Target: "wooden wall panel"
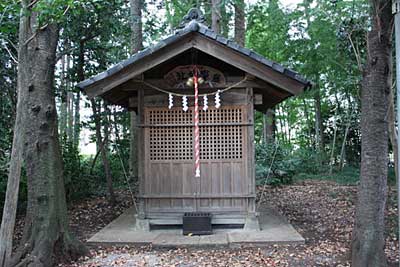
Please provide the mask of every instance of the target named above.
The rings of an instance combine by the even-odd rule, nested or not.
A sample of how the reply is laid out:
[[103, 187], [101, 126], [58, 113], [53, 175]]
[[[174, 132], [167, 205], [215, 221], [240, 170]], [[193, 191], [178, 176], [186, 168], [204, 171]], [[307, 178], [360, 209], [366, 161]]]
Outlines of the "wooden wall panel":
[[164, 214], [168, 216], [181, 216], [184, 212], [197, 211], [228, 215], [235, 213], [246, 214], [249, 210], [249, 203], [254, 202], [253, 178], [249, 163], [253, 161], [247, 157], [254, 144], [249, 143], [249, 128], [253, 128], [251, 110], [245, 105], [224, 106], [219, 109], [211, 108], [207, 111], [202, 111], [200, 115], [201, 149], [201, 178], [194, 177], [193, 136], [193, 107], [187, 112], [183, 112], [181, 108], [149, 107], [144, 108], [145, 117], [142, 127], [145, 133], [145, 176], [142, 180], [145, 184], [142, 196], [146, 204], [146, 214], [150, 219], [157, 214]]

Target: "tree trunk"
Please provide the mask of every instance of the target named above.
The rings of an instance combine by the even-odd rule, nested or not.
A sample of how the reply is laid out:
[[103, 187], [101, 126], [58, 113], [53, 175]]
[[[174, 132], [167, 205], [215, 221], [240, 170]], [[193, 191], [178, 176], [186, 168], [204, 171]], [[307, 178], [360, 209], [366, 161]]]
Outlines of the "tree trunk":
[[274, 110], [270, 109], [269, 108], [265, 114], [263, 114], [263, 134], [265, 143], [269, 144], [270, 143], [274, 143], [275, 135], [275, 117]]
[[244, 0], [237, 0], [234, 2], [235, 16], [235, 22], [234, 35], [234, 39], [239, 45], [244, 46], [245, 46], [245, 5]]
[[345, 131], [344, 133], [343, 140], [341, 148], [340, 156], [339, 169], [343, 171], [345, 159], [345, 151], [347, 138], [348, 134], [351, 124], [351, 118], [349, 118], [349, 120], [347, 124], [346, 125]]
[[286, 112], [285, 120], [286, 122], [288, 134], [288, 139], [290, 145], [291, 142], [291, 126], [290, 122], [289, 113], [290, 112], [289, 109], [288, 105], [285, 105], [287, 111]]
[[104, 104], [104, 108], [105, 114], [104, 116], [105, 120], [104, 127], [104, 135], [108, 137], [104, 139], [104, 145], [101, 151], [102, 151], [103, 164], [105, 168], [107, 185], [110, 197], [110, 201], [112, 205], [116, 203], [116, 197], [114, 192], [113, 183], [111, 172], [111, 168], [109, 162], [109, 143], [110, 137], [109, 139], [110, 129], [110, 122], [108, 116], [110, 112], [106, 104]]
[[95, 124], [96, 140], [97, 151], [100, 151], [103, 165], [107, 184], [109, 196], [109, 201], [112, 206], [116, 203], [116, 199], [113, 187], [111, 172], [110, 164], [109, 163], [107, 150], [107, 146], [106, 142], [102, 145], [101, 123], [100, 116], [98, 106], [95, 100], [91, 99], [91, 103], [94, 120]]
[[384, 214], [386, 202], [387, 186], [388, 152], [388, 123], [387, 119], [391, 81], [391, 54], [392, 46], [391, 42], [392, 22], [392, 15], [390, 2], [383, 0], [370, 0], [371, 10], [372, 28], [368, 35], [368, 57], [362, 83], [362, 97], [361, 129], [362, 137], [360, 183], [358, 194], [358, 201], [356, 210], [355, 227], [353, 232], [352, 249], [352, 267], [387, 266], [386, 256], [384, 250], [385, 245], [384, 228]]
[[[78, 90], [75, 97], [74, 106], [74, 114], [73, 135], [73, 143], [75, 148], [79, 148], [80, 136], [80, 91]], [[85, 78], [84, 71], [85, 57], [84, 59], [85, 45], [86, 39], [81, 39], [79, 43], [79, 49], [77, 65], [77, 77], [79, 81], [83, 81]]]
[[287, 119], [287, 114], [285, 114], [284, 104], [283, 102], [280, 106], [281, 114], [280, 119], [281, 117], [281, 123], [283, 128], [283, 132], [285, 137], [286, 143], [290, 144], [290, 136], [289, 129], [288, 127], [286, 117]]
[[211, 0], [212, 2], [212, 23], [212, 27], [211, 27], [214, 32], [218, 34], [221, 32], [221, 22], [222, 18], [221, 11], [221, 0]]
[[[131, 53], [134, 54], [141, 50], [143, 45], [142, 24], [142, 0], [130, 0], [131, 16], [132, 21], [131, 26], [132, 35], [131, 36]], [[129, 169], [129, 173], [130, 177], [134, 179], [138, 177], [137, 158], [137, 116], [135, 111], [130, 111], [130, 146]]]
[[388, 123], [388, 128], [390, 140], [391, 143], [394, 156], [394, 163], [396, 180], [398, 181], [399, 174], [398, 171], [398, 150], [397, 141], [398, 135], [397, 137], [395, 118], [396, 118], [395, 114], [394, 101], [394, 87], [391, 87], [391, 89], [389, 98], [389, 102]]
[[308, 107], [306, 102], [304, 98], [303, 100], [304, 110], [304, 115], [306, 120], [307, 130], [307, 136], [308, 134], [307, 142], [310, 148], [312, 145], [312, 140], [313, 140], [310, 128], [312, 123], [310, 121]]
[[315, 130], [317, 149], [321, 152], [325, 151], [324, 150], [324, 145], [325, 147], [324, 141], [323, 126], [322, 121], [321, 102], [320, 89], [318, 83], [315, 88], [314, 102], [315, 104]]
[[[71, 92], [71, 82], [69, 78], [66, 81], [66, 86], [67, 98], [66, 102], [67, 108], [67, 141], [69, 142], [73, 142], [73, 113], [74, 107], [73, 109], [74, 97], [73, 92]], [[71, 61], [71, 57], [70, 55], [66, 55], [67, 59], [66, 58], [67, 69], [67, 71], [70, 66]]]
[[80, 136], [80, 97], [80, 93], [79, 90], [76, 94], [74, 101], [74, 115], [73, 134], [73, 143], [75, 148], [79, 148]]
[[121, 138], [120, 135], [120, 131], [118, 127], [119, 126], [117, 118], [118, 118], [118, 113], [115, 106], [114, 107], [112, 110], [110, 117], [110, 121], [112, 121], [112, 128], [114, 129], [115, 137], [117, 141], [118, 145], [121, 144], [119, 143]]
[[275, 110], [276, 114], [278, 117], [279, 126], [281, 133], [281, 138], [280, 142], [287, 143], [287, 136], [285, 127], [284, 123], [282, 119], [283, 115], [283, 112], [280, 104]]
[[[27, 95], [26, 88], [23, 88], [23, 84], [26, 83], [26, 74], [24, 77], [22, 70], [23, 65], [28, 63], [26, 60], [26, 56], [24, 57], [26, 50], [20, 46], [18, 52], [19, 56], [19, 67], [17, 85], [17, 103], [15, 124], [14, 128], [13, 139], [6, 194], [0, 230], [0, 267], [8, 267], [10, 262], [13, 244], [13, 238], [18, 200], [19, 188], [23, 158], [24, 129], [25, 115], [26, 99]], [[28, 38], [27, 35], [26, 22], [24, 17], [21, 17], [19, 35], [20, 43]]]
[[134, 54], [141, 50], [143, 46], [142, 21], [142, 0], [130, 0], [131, 20], [132, 20], [131, 27], [131, 53]]
[[63, 54], [61, 57], [61, 62], [60, 83], [61, 96], [60, 117], [60, 132], [61, 138], [64, 138], [65, 136], [66, 131], [67, 127], [67, 95], [65, 79], [66, 67], [65, 57]]
[[74, 97], [73, 93], [68, 91], [67, 94], [67, 102], [66, 100], [67, 108], [67, 138], [68, 142], [73, 142], [73, 109], [74, 111], [73, 105], [74, 101]]
[[22, 0], [22, 6], [23, 12], [21, 16], [19, 62], [19, 86], [22, 98], [26, 99], [24, 111], [23, 132], [27, 142], [23, 142], [24, 148], [24, 156], [28, 185], [28, 207], [25, 222], [24, 235], [21, 241], [21, 245], [10, 265], [18, 264], [20, 266], [54, 266], [54, 258], [75, 258], [86, 252], [86, 248], [69, 233], [67, 210], [64, 186], [63, 167], [58, 135], [57, 115], [55, 102], [54, 81], [55, 56], [58, 37], [58, 27], [50, 23], [45, 29], [37, 29], [37, 13], [33, 11], [28, 12], [30, 1]]
[[337, 118], [338, 109], [337, 108], [334, 116], [334, 120], [333, 124], [334, 132], [332, 144], [330, 158], [330, 165], [329, 174], [332, 175], [333, 171], [333, 167], [335, 163], [335, 149], [336, 145], [337, 129], [338, 129], [337, 124], [336, 118]]

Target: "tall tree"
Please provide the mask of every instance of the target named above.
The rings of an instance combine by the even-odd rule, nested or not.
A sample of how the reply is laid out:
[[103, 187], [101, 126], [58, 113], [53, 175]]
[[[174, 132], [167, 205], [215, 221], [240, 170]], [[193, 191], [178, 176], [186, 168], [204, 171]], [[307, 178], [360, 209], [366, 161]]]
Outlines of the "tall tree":
[[272, 109], [268, 109], [263, 116], [263, 137], [265, 142], [268, 143], [273, 143], [275, 138], [275, 127], [276, 129], [275, 122], [275, 117], [274, 110]]
[[[314, 96], [315, 116], [315, 135], [316, 139], [315, 141], [317, 149], [321, 152], [323, 152], [325, 144], [322, 116], [321, 97], [321, 93], [319, 77], [320, 73], [318, 70], [314, 75], [314, 79], [315, 84], [314, 88], [314, 93], [313, 98]], [[311, 32], [312, 19], [311, 8], [312, 0], [304, 0], [304, 10], [307, 26]]]
[[[116, 199], [114, 191], [111, 173], [110, 163], [108, 157], [108, 150], [107, 141], [108, 137], [106, 134], [108, 134], [108, 130], [105, 131], [105, 135], [104, 140], [103, 139], [101, 131], [101, 124], [102, 126], [100, 115], [100, 106], [97, 104], [95, 99], [91, 99], [91, 104], [95, 125], [96, 145], [97, 151], [100, 151], [101, 156], [104, 170], [106, 179], [109, 197], [109, 201], [112, 205], [116, 203]], [[108, 124], [103, 127], [108, 128]]]
[[391, 74], [392, 27], [393, 19], [390, 1], [382, 0], [370, 0], [372, 26], [368, 36], [368, 56], [362, 82], [361, 102], [362, 106], [361, 121], [362, 142], [361, 151], [361, 161], [360, 184], [358, 194], [358, 199], [352, 245], [352, 266], [358, 267], [379, 266], [388, 266], [384, 250], [385, 243], [384, 230], [384, 214], [386, 201], [387, 187], [388, 155], [388, 123], [387, 119], [391, 81]]
[[325, 144], [324, 132], [323, 128], [321, 104], [321, 94], [319, 84], [314, 85], [314, 95], [315, 115], [315, 129], [316, 143], [317, 147], [320, 151], [321, 152], [324, 150]]
[[59, 126], [59, 130], [61, 138], [64, 138], [67, 128], [67, 95], [65, 77], [66, 69], [66, 59], [65, 61], [66, 56], [62, 54], [61, 59], [61, 63], [60, 78], [59, 76], [60, 82], [60, 88], [61, 94], [60, 92], [61, 98], [60, 111], [59, 115], [60, 119]]
[[21, 120], [23, 138], [29, 142], [23, 141], [24, 159], [28, 183], [28, 206], [25, 221], [24, 235], [21, 241], [21, 245], [12, 261], [7, 263], [8, 267], [18, 263], [19, 266], [52, 266], [55, 254], [69, 258], [78, 256], [86, 251], [84, 246], [72, 236], [69, 230], [64, 185], [62, 160], [58, 136], [57, 115], [55, 102], [54, 81], [55, 56], [59, 31], [58, 27], [53, 21], [44, 25], [38, 24], [44, 18], [38, 16], [42, 13], [38, 13], [47, 6], [37, 6], [38, 2], [34, 1], [22, 0], [21, 5], [21, 13], [19, 34], [18, 89], [20, 101], [24, 106], [17, 111], [25, 113]]
[[235, 0], [234, 3], [235, 17], [234, 38], [234, 39], [239, 45], [244, 46], [245, 44], [245, 5], [244, 0]]
[[[116, 202], [116, 198], [113, 187], [112, 177], [107, 146], [105, 147], [101, 132], [102, 122], [100, 116], [99, 107], [94, 99], [91, 99], [91, 104], [95, 126], [96, 144], [97, 151], [100, 151], [102, 161], [108, 190], [108, 195], [110, 204], [114, 205]], [[77, 76], [79, 81], [83, 81], [85, 78], [84, 65], [85, 67], [85, 48], [88, 41], [95, 37], [89, 35], [89, 37], [81, 38], [79, 44], [78, 48], [79, 50], [78, 54], [77, 69]], [[74, 109], [74, 137], [73, 144], [76, 149], [79, 145], [80, 121], [79, 109], [80, 103], [80, 95], [79, 90], [75, 98]]]
[[[27, 96], [26, 91], [22, 90], [22, 79], [21, 66], [24, 62], [22, 56], [18, 56], [20, 59], [19, 63], [20, 67], [19, 67], [17, 91], [17, 106], [12, 147], [8, 177], [6, 195], [3, 212], [0, 231], [0, 267], [5, 267], [9, 266], [13, 244], [13, 236], [17, 209], [19, 189], [23, 157], [24, 125], [25, 117], [26, 98]], [[20, 42], [26, 40], [26, 18], [21, 16], [19, 36]], [[22, 45], [18, 50], [18, 54], [23, 54]]]
[[212, 10], [211, 17], [212, 21], [211, 23], [211, 27], [214, 32], [218, 34], [221, 32], [221, 28], [222, 12], [221, 13], [222, 7], [221, 9], [222, 5], [221, 0], [211, 0], [212, 2]]
[[[0, 56], [0, 86], [2, 89], [0, 91], [0, 183], [7, 184], [7, 192], [0, 190], [0, 208], [4, 203], [3, 216], [1, 220], [0, 237], [0, 266], [3, 266], [3, 261], [10, 256], [12, 245], [12, 238], [15, 220], [15, 214], [17, 203], [20, 176], [21, 172], [22, 145], [21, 134], [22, 129], [20, 123], [16, 123], [17, 89], [17, 70], [18, 56], [14, 54], [18, 50], [14, 44], [18, 39], [18, 19], [19, 3], [9, 0], [5, 0], [0, 5], [0, 13], [8, 15], [3, 16], [0, 25], [0, 42], [2, 45]], [[22, 101], [18, 101], [19, 108], [21, 109]], [[15, 160], [9, 163], [9, 156]], [[18, 121], [21, 121], [21, 114], [19, 114]], [[16, 140], [13, 144], [13, 133]], [[13, 132], [13, 124], [15, 129], [18, 129]]]
[[[130, 0], [131, 16], [131, 54], [134, 54], [141, 50], [143, 46], [142, 19], [142, 0]], [[135, 178], [138, 176], [137, 169], [137, 116], [135, 111], [130, 111], [130, 155], [129, 166], [130, 176]]]

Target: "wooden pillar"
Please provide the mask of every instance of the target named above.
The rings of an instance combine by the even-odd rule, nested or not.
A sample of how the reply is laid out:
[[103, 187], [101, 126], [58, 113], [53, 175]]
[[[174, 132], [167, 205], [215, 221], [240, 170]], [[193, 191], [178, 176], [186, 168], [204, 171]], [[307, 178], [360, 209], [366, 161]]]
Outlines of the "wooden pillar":
[[[254, 101], [253, 88], [246, 88], [247, 99], [247, 122], [249, 126], [246, 126], [247, 130], [247, 150], [248, 156], [247, 164], [247, 169], [249, 185], [249, 192], [252, 196], [256, 194], [255, 181], [255, 158], [254, 135]], [[255, 213], [255, 198], [253, 199], [249, 199], [248, 208], [248, 213]]]
[[145, 184], [144, 180], [146, 176], [145, 173], [145, 159], [147, 155], [145, 155], [145, 129], [142, 125], [145, 123], [144, 108], [144, 92], [143, 88], [138, 88], [138, 119], [138, 141], [137, 145], [138, 149], [137, 158], [138, 178], [139, 182], [139, 192], [138, 211], [138, 215], [137, 213], [139, 219], [145, 219], [145, 201], [142, 197], [145, 193]]

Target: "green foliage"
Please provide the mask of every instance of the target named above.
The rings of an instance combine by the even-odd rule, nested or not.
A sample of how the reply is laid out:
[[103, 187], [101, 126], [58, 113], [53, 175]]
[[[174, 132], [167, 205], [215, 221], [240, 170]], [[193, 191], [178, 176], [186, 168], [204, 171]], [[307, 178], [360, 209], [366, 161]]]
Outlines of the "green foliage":
[[389, 166], [388, 173], [388, 184], [392, 186], [395, 186], [396, 184], [396, 179], [395, 170], [394, 166]]
[[[321, 149], [320, 153], [328, 155], [333, 151], [333, 159], [325, 158], [321, 164], [329, 165], [331, 160], [336, 167], [341, 160], [348, 166], [358, 166], [360, 159], [361, 136], [359, 126], [360, 110], [360, 99], [359, 94], [361, 74], [361, 68], [364, 61], [366, 48], [365, 38], [369, 23], [368, 16], [368, 4], [364, 1], [330, 1], [326, 0], [314, 1], [303, 0], [294, 10], [283, 8], [279, 1], [260, 1], [250, 6], [248, 14], [248, 23], [246, 33], [246, 45], [270, 59], [277, 61], [288, 67], [292, 68], [304, 75], [313, 82], [314, 87], [300, 96], [288, 99], [274, 108], [276, 130], [275, 134], [277, 141], [283, 145], [307, 151]], [[257, 113], [255, 123], [257, 144], [262, 140], [263, 118], [262, 113]], [[320, 114], [322, 122], [323, 146], [319, 148], [319, 139], [316, 128], [317, 108], [321, 110]], [[348, 127], [346, 139], [343, 138]], [[342, 145], [344, 149], [342, 154]]]
[[68, 0], [45, 0], [41, 1], [37, 1], [33, 6], [28, 12], [37, 12], [39, 15], [39, 27], [43, 27], [47, 24], [58, 23], [65, 19], [65, 14], [71, 7], [80, 3], [80, 1]]
[[300, 162], [296, 159], [290, 156], [290, 152], [289, 150], [275, 144], [271, 144], [267, 145], [263, 143], [256, 145], [256, 176], [257, 184], [262, 184], [266, 183], [272, 185], [287, 184], [292, 182], [292, 177], [296, 170], [299, 166]]
[[[358, 166], [347, 166], [340, 170], [335, 168], [331, 174], [329, 174], [329, 166], [323, 163], [327, 161], [327, 156], [316, 151], [316, 150], [300, 148], [294, 149], [291, 147], [280, 146], [276, 144], [269, 144], [261, 143], [256, 146], [256, 177], [258, 186], [265, 183], [272, 185], [279, 185], [311, 179], [332, 181], [344, 185], [357, 185], [360, 175]], [[393, 185], [395, 180], [393, 169], [388, 174], [389, 183]], [[270, 168], [272, 168], [268, 179], [267, 179]], [[275, 153], [275, 158], [273, 159]]]
[[248, 22], [246, 34], [247, 35], [246, 46], [256, 51], [271, 60], [279, 62], [283, 64], [288, 60], [288, 48], [287, 43], [289, 38], [290, 16], [283, 11], [279, 6], [279, 0], [273, 0], [271, 1], [260, 1], [255, 5], [252, 6], [248, 14]]
[[[81, 199], [95, 195], [106, 195], [106, 179], [103, 164], [99, 155], [93, 165], [94, 156], [85, 156], [81, 155], [79, 150], [72, 142], [66, 141], [66, 138], [63, 138], [62, 146], [64, 166], [64, 176], [66, 189], [66, 193], [68, 201]], [[112, 153], [109, 153], [108, 157], [110, 164], [113, 181], [113, 185], [118, 188], [121, 187], [127, 190], [127, 186], [125, 176], [124, 169], [127, 171], [129, 155], [129, 139], [124, 139], [117, 142], [113, 143], [112, 148], [113, 148]]]
[[311, 180], [321, 180], [330, 181], [343, 185], [356, 185], [358, 182], [360, 177], [359, 168], [357, 167], [351, 166], [347, 166], [342, 170], [336, 170], [331, 174], [330, 175], [327, 169], [323, 172], [315, 174], [312, 173], [302, 172], [299, 173], [294, 176], [294, 181]]
[[62, 153], [64, 165], [64, 179], [66, 190], [67, 198], [72, 199], [79, 198], [80, 195], [83, 194], [85, 195], [87, 193], [81, 193], [81, 190], [90, 190], [87, 182], [83, 176], [82, 178], [82, 173], [83, 167], [82, 169], [81, 162], [82, 158], [77, 147], [72, 143], [74, 142], [68, 141], [65, 136], [62, 140]]
[[103, 177], [103, 173], [101, 165], [97, 163], [94, 167], [92, 174], [90, 171], [92, 165], [93, 159], [92, 157], [79, 156], [79, 166], [75, 166], [77, 174], [72, 176], [66, 176], [69, 174], [68, 167], [65, 168], [66, 178], [66, 192], [68, 201], [75, 200], [83, 199], [89, 197], [93, 195], [105, 195], [105, 183]]
[[294, 147], [282, 144], [275, 143], [269, 144], [263, 142], [256, 145], [256, 175], [257, 183], [261, 184], [265, 183], [265, 179], [267, 179], [267, 184], [276, 185], [291, 183], [298, 174], [303, 173], [314, 175], [318, 175], [326, 171], [326, 167], [323, 163], [327, 156], [313, 149], [301, 148], [294, 149]]

